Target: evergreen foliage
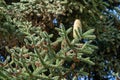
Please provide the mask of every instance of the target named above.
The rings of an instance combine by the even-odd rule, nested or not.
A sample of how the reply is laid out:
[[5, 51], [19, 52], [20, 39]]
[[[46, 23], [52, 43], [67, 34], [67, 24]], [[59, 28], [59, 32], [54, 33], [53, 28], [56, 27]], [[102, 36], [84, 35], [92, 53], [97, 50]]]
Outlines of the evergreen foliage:
[[[32, 27], [32, 25], [28, 22], [23, 22], [24, 26], [27, 26], [20, 29], [21, 31], [25, 36], [24, 41], [25, 41], [25, 45], [22, 47], [21, 48], [16, 46], [9, 50], [7, 46], [6, 48], [11, 56], [9, 56], [7, 58], [5, 61], [6, 62], [0, 63], [4, 66], [1, 66], [1, 71], [5, 71], [0, 73], [3, 75], [7, 75], [6, 76], [2, 76], [1, 79], [26, 79], [24, 80], [29, 79], [34, 80], [38, 79], [47, 80], [60, 80], [66, 78], [67, 80], [67, 76], [70, 74], [74, 75], [71, 77], [76, 77], [80, 75], [85, 75], [88, 73], [84, 71], [84, 67], [81, 67], [88, 64], [89, 65], [94, 65], [94, 62], [91, 61], [89, 57], [82, 57], [85, 56], [87, 53], [87, 55], [92, 54], [92, 53], [97, 47], [94, 46], [90, 44], [91, 42], [91, 40], [85, 43], [80, 43], [81, 39], [85, 36], [89, 36], [90, 38], [90, 34], [92, 37], [90, 30], [85, 33], [84, 34], [83, 32], [84, 36], [83, 37], [81, 33], [81, 38], [77, 38], [70, 40], [68, 36], [69, 32], [71, 32], [72, 28], [71, 28], [66, 31], [64, 27], [61, 29], [57, 28], [58, 32], [59, 30], [60, 37], [54, 42], [53, 42], [49, 39], [52, 37], [52, 33], [51, 35], [46, 34], [48, 33], [44, 31], [42, 31], [40, 27]], [[56, 46], [60, 45], [59, 46], [61, 45], [60, 49], [57, 51], [55, 51], [56, 47]], [[69, 65], [66, 63], [64, 62], [71, 62], [71, 64]], [[11, 61], [9, 63], [10, 58], [11, 57]], [[65, 65], [67, 65], [69, 66], [65, 66]], [[78, 34], [80, 34], [79, 32]]]
[[[119, 1], [115, 0], [74, 0], [26, 0], [15, 0], [13, 3], [9, 2], [8, 4], [7, 0], [0, 0], [0, 47], [2, 51], [0, 56], [4, 54], [4, 59], [2, 58], [0, 65], [0, 79], [5, 80], [34, 80], [38, 79], [43, 80], [63, 80], [65, 79], [72, 80], [70, 79], [77, 80], [79, 76], [83, 76], [87, 75], [89, 78], [93, 78], [95, 80], [103, 80], [108, 78], [104, 78], [109, 75], [111, 70], [115, 73], [114, 75], [118, 77], [120, 72], [119, 63], [120, 42], [120, 34], [119, 17], [120, 9], [115, 6], [119, 5]], [[82, 28], [77, 28], [77, 30], [74, 30], [73, 25], [75, 19], [81, 20], [80, 21]], [[117, 16], [110, 12], [112, 10], [117, 10]], [[75, 33], [77, 37], [72, 36], [73, 33]]]

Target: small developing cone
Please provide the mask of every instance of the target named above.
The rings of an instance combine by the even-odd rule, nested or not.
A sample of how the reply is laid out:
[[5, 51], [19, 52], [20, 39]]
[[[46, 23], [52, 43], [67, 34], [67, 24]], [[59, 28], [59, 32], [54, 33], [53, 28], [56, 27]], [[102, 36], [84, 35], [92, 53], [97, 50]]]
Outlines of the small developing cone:
[[77, 38], [76, 30], [78, 33], [79, 31], [78, 32], [79, 29], [77, 28], [80, 28], [82, 32], [82, 25], [80, 20], [78, 19], [77, 18], [74, 22], [73, 29], [73, 38]]

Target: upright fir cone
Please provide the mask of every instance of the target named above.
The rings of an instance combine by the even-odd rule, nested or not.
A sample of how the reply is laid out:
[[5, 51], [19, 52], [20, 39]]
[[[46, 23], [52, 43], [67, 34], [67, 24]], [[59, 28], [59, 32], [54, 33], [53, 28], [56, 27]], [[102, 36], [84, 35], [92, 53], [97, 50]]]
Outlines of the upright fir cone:
[[77, 18], [74, 22], [73, 29], [73, 38], [77, 38], [77, 33], [76, 35], [75, 29], [78, 33], [79, 31], [78, 32], [79, 29], [77, 28], [80, 28], [82, 32], [82, 25], [80, 20], [78, 19]]

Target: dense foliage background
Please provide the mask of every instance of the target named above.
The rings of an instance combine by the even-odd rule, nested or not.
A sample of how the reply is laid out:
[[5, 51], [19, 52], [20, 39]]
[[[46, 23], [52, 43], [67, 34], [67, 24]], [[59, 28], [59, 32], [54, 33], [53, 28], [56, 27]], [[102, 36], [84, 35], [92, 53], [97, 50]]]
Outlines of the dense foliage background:
[[[0, 68], [0, 79], [16, 80], [23, 79], [28, 80], [26, 79], [34, 80], [38, 79], [47, 80], [60, 80], [64, 79], [71, 80], [77, 80], [84, 75], [85, 79], [104, 80], [108, 80], [113, 77], [119, 78], [119, 74], [120, 70], [119, 66], [120, 62], [120, 42], [119, 44], [120, 38], [120, 0], [4, 0], [0, 0], [0, 61], [1, 59]], [[72, 30], [75, 19], [79, 19], [82, 25], [82, 30], [77, 34], [81, 35], [77, 38], [75, 38], [71, 35], [73, 34]]]

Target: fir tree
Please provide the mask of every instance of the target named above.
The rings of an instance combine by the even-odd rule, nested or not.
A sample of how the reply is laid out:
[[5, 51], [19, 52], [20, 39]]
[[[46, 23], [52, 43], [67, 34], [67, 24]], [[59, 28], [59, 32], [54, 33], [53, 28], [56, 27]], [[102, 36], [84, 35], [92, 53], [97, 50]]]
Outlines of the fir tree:
[[[1, 39], [1, 47], [4, 47], [5, 53], [7, 52], [7, 55], [5, 57], [5, 61], [1, 62], [0, 73], [0, 79], [13, 79], [17, 80], [22, 79], [30, 79], [34, 80], [39, 79], [45, 80], [50, 79], [54, 80], [69, 79], [77, 79], [79, 76], [88, 75], [90, 80], [90, 76], [96, 80], [106, 79], [104, 77], [110, 74], [111, 69], [114, 73], [118, 73], [114, 75], [118, 77], [119, 71], [120, 70], [119, 65], [119, 50], [120, 46], [119, 42], [120, 38], [119, 25], [119, 21], [118, 16], [114, 15], [115, 14], [108, 12], [115, 9], [118, 13], [119, 16], [119, 8], [115, 7], [119, 4], [119, 1], [113, 0], [107, 0], [109, 1], [103, 0], [75, 0], [77, 1], [69, 0], [21, 0], [17, 3], [9, 3], [12, 5], [6, 5], [7, 1], [5, 2], [2, 0], [0, 2], [0, 25], [1, 31], [0, 35]], [[74, 20], [79, 19], [76, 21], [80, 22], [79, 27], [75, 30]], [[96, 52], [97, 47], [98, 46], [99, 48]], [[55, 28], [59, 26], [61, 28]], [[2, 43], [4, 40], [4, 44]], [[73, 32], [75, 35], [74, 37]]]

